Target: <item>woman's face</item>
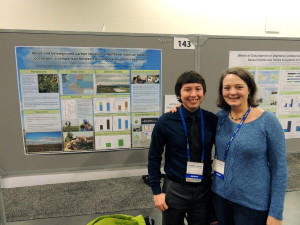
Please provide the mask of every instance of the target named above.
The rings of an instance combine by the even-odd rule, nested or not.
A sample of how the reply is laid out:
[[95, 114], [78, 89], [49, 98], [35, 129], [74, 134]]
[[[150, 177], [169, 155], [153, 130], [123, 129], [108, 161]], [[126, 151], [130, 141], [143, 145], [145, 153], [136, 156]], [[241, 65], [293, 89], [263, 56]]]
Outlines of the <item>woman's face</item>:
[[250, 93], [250, 91], [246, 83], [238, 76], [234, 74], [229, 74], [227, 75], [226, 75], [223, 81], [223, 87], [222, 91], [223, 97], [227, 104], [231, 107], [248, 107], [248, 97]]

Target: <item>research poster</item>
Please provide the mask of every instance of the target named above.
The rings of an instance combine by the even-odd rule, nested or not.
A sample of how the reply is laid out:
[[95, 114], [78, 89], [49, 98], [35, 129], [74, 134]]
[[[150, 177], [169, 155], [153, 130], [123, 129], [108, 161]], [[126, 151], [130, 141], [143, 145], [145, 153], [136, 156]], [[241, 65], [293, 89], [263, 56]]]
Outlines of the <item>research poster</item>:
[[161, 113], [161, 86], [162, 70], [161, 66], [162, 54], [160, 49], [111, 48], [79, 47], [19, 46], [15, 48], [20, 106], [25, 154], [48, 154], [135, 149], [141, 149], [149, 146], [151, 134], [155, 123]]
[[231, 51], [229, 55], [229, 67], [238, 66], [244, 67], [252, 73], [258, 86], [258, 99], [261, 107], [266, 110], [274, 112], [278, 118], [283, 128], [286, 139], [295, 138], [300, 138], [300, 52], [287, 51]]

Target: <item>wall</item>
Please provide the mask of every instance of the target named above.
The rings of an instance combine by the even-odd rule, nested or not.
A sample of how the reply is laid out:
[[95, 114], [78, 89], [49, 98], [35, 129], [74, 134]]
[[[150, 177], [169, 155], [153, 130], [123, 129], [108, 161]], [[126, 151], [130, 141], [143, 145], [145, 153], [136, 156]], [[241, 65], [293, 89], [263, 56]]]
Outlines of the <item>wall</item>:
[[[139, 33], [182, 34], [198, 34], [244, 36], [291, 37], [300, 37], [300, 14], [296, 12], [296, 0], [289, 0], [276, 2], [268, 0], [263, 1], [254, 0], [246, 4], [238, 0], [216, 1], [184, 0], [186, 1], [170, 0], [58, 0], [28, 0], [24, 1], [18, 0], [0, 0], [0, 29], [49, 30], [55, 31], [110, 32]], [[1, 186], [5, 188], [17, 186], [74, 181], [103, 178], [110, 176], [140, 175], [147, 172], [143, 169], [139, 170], [134, 169], [135, 173], [117, 173], [113, 171], [95, 171], [91, 174], [90, 171], [68, 172], [62, 174], [36, 175], [24, 177], [2, 177]], [[90, 174], [88, 176], [82, 174]]]
[[[135, 33], [187, 34], [227, 35], [238, 36], [260, 36], [283, 37], [300, 37], [300, 15], [297, 11], [297, 0], [274, 1], [268, 0], [253, 0], [246, 3], [238, 0], [230, 0], [224, 1], [218, 0], [212, 1], [190, 0], [117, 0], [29, 0], [23, 1], [19, 0], [0, 0], [1, 13], [0, 16], [0, 29], [52, 30], [63, 31], [96, 31]], [[266, 27], [271, 32], [266, 32]], [[266, 17], [269, 21], [266, 23]]]

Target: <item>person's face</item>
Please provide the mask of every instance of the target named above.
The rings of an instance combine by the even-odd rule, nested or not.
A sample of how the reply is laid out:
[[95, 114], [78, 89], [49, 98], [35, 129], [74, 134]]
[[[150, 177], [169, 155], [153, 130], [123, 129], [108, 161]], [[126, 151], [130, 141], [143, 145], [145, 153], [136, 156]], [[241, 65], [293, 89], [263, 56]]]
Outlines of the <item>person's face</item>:
[[246, 83], [238, 76], [234, 74], [227, 74], [223, 81], [223, 87], [222, 91], [223, 97], [227, 104], [231, 107], [248, 107], [248, 96], [250, 92], [250, 91]]
[[204, 99], [204, 93], [202, 84], [198, 83], [187, 83], [181, 86], [180, 93], [179, 99], [180, 98], [184, 107], [191, 112], [193, 112], [197, 110]]

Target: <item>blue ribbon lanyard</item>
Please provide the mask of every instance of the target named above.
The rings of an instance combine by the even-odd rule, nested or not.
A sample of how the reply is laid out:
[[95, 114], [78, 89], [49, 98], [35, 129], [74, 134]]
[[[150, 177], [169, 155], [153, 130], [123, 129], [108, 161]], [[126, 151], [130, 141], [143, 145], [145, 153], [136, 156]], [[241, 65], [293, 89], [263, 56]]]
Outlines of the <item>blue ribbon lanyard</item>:
[[[247, 117], [251, 110], [251, 106], [250, 106], [246, 113], [243, 117], [239, 124], [238, 125], [236, 129], [232, 135], [230, 139], [227, 144], [225, 152], [223, 157], [224, 161], [226, 160], [228, 152], [230, 148], [231, 144], [233, 140], [236, 136], [238, 132], [242, 126]], [[219, 125], [217, 129], [217, 133], [223, 124], [225, 120], [229, 113], [229, 110], [228, 112], [224, 117]], [[216, 152], [215, 157], [217, 154], [217, 152]], [[217, 149], [215, 150], [217, 151]]]
[[[186, 136], [187, 146], [187, 158], [189, 162], [190, 160], [190, 146], [188, 136], [187, 128], [186, 124], [182, 110], [182, 105], [179, 109], [181, 119], [184, 130]], [[204, 150], [204, 126], [203, 113], [201, 108], [200, 107], [199, 114], [200, 112], [201, 126], [201, 139], [202, 147], [201, 162], [205, 161], [204, 160], [204, 155], [205, 157]]]

